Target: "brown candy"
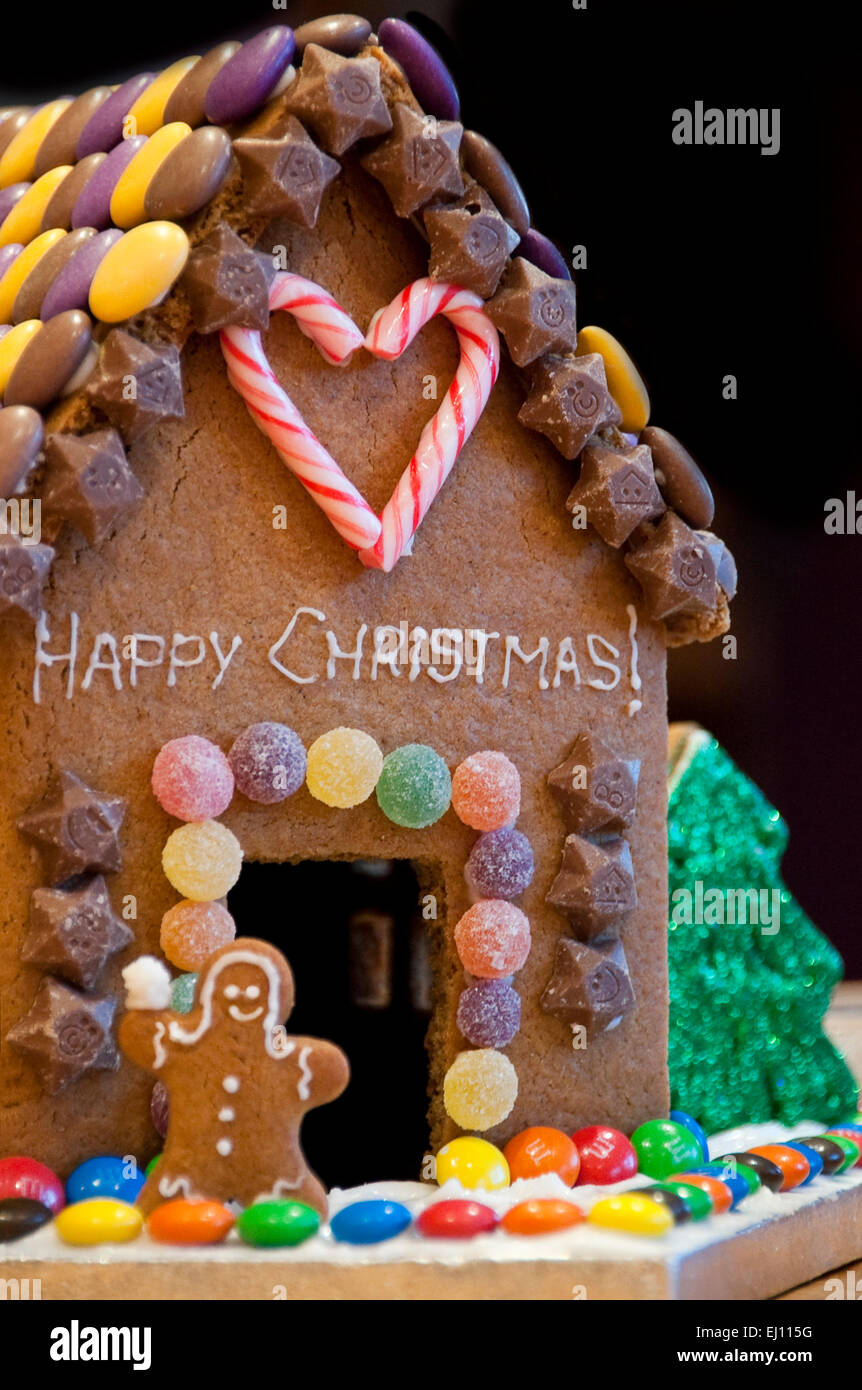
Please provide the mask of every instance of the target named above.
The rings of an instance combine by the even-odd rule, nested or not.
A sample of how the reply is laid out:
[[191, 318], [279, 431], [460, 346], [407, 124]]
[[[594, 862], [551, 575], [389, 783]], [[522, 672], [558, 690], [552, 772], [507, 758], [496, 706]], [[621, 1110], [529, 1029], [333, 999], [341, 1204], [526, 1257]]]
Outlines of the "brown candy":
[[10, 144], [29, 119], [32, 113], [32, 108], [25, 107], [11, 109], [4, 120], [0, 124], [0, 158], [4, 153]]
[[190, 216], [206, 205], [224, 184], [231, 164], [231, 141], [226, 132], [217, 126], [205, 126], [193, 131], [173, 149], [157, 170], [146, 191], [145, 206], [147, 217], [154, 220], [163, 219], [174, 221]]
[[309, 21], [296, 29], [294, 35], [297, 56], [302, 56], [307, 46], [313, 44], [347, 57], [355, 55], [362, 47], [371, 33], [371, 24], [362, 17], [345, 13], [339, 13]]
[[278, 138], [247, 138], [236, 140], [233, 147], [242, 171], [244, 204], [247, 211], [255, 215], [283, 216], [311, 230], [316, 224], [324, 191], [340, 172], [340, 164], [319, 149], [298, 120], [290, 116]]
[[351, 1002], [357, 1007], [372, 1009], [388, 1008], [392, 1001], [392, 980], [394, 949], [394, 919], [390, 914], [369, 910], [352, 915], [348, 924], [348, 961]]
[[361, 139], [391, 130], [392, 122], [381, 88], [379, 63], [373, 58], [345, 58], [311, 42], [306, 49], [301, 71], [286, 93], [286, 108], [313, 131], [328, 152], [339, 156]]
[[714, 514], [714, 500], [709, 484], [697, 463], [680, 442], [669, 432], [654, 426], [649, 426], [640, 433], [639, 443], [651, 449], [658, 485], [668, 505], [695, 529], [710, 527]]
[[[144, 343], [122, 329], [114, 329], [108, 335], [103, 345], [98, 366], [86, 388], [87, 397], [119, 430], [128, 443], [135, 441], [164, 419], [183, 419], [185, 412], [178, 348], [173, 345], [155, 347]], [[130, 382], [134, 382], [134, 390], [130, 391]]]
[[620, 420], [619, 411], [608, 390], [603, 360], [598, 353], [578, 358], [549, 355], [541, 358], [532, 369], [530, 392], [518, 413], [519, 421], [548, 438], [566, 459], [576, 458], [589, 438], [600, 430]]
[[506, 340], [510, 355], [517, 365], [525, 366], [546, 353], [565, 353], [573, 350], [577, 341], [575, 287], [572, 282], [551, 277], [521, 256], [513, 260], [503, 280], [503, 286], [487, 306], [489, 315]]
[[41, 317], [41, 306], [47, 292], [63, 268], [82, 245], [96, 234], [94, 228], [82, 228], [68, 233], [43, 255], [23, 281], [14, 302], [11, 318], [13, 323]]
[[55, 228], [67, 230], [71, 227], [72, 213], [82, 192], [100, 166], [107, 158], [107, 153], [98, 152], [87, 156], [73, 167], [54, 192], [43, 213], [40, 230], [44, 231]]
[[41, 416], [32, 408], [25, 406], [15, 406], [0, 410], [0, 499], [7, 500], [13, 496], [24, 481], [34, 464], [42, 445], [44, 431]]
[[650, 617], [658, 620], [679, 614], [695, 614], [715, 610], [718, 600], [716, 569], [708, 545], [673, 512], [668, 511], [656, 527], [645, 524], [635, 539], [636, 545], [625, 557], [625, 563], [642, 588]]
[[546, 901], [569, 919], [575, 935], [588, 942], [605, 935], [617, 935], [613, 928], [618, 918], [636, 907], [637, 899], [629, 844], [621, 838], [614, 838], [597, 844], [575, 833], [566, 837], [560, 870], [546, 897]]
[[[185, 75], [171, 93], [163, 114], [162, 124], [183, 121], [193, 128], [203, 125], [205, 121], [205, 102], [207, 93], [215, 76], [241, 46], [238, 41], [227, 41], [217, 46], [201, 58]], [[149, 214], [156, 217], [160, 214]]]
[[461, 152], [466, 170], [473, 179], [485, 188], [501, 214], [512, 226], [521, 238], [526, 235], [530, 225], [530, 213], [523, 191], [511, 167], [497, 148], [487, 139], [476, 131], [464, 131], [461, 147]]
[[615, 449], [596, 443], [587, 446], [583, 451], [580, 478], [567, 499], [566, 506], [570, 512], [584, 507], [588, 522], [607, 544], [619, 548], [642, 521], [660, 515], [666, 508], [655, 480], [650, 449], [642, 445], [631, 448]]
[[15, 365], [4, 394], [4, 402], [7, 406], [25, 404], [37, 409], [43, 409], [59, 396], [66, 384], [74, 375], [87, 355], [92, 339], [91, 320], [82, 310], [74, 309], [59, 314], [47, 321], [28, 343]]
[[494, 293], [510, 255], [518, 242], [518, 236], [500, 214], [489, 196], [478, 184], [473, 184], [457, 203], [426, 208], [423, 221], [431, 243], [429, 272], [433, 279], [457, 283], [486, 299]]
[[49, 977], [42, 982], [32, 1007], [6, 1035], [7, 1042], [24, 1056], [37, 1073], [44, 1090], [53, 1096], [90, 1071], [116, 1070], [119, 1065], [119, 1056], [111, 1030], [116, 1003], [113, 999], [88, 996]]
[[40, 145], [34, 165], [32, 178], [36, 179], [51, 169], [68, 164], [74, 165], [77, 159], [77, 147], [80, 136], [88, 122], [110, 96], [113, 90], [110, 86], [99, 86], [88, 90], [74, 100], [54, 124]]
[[395, 105], [392, 121], [393, 133], [361, 161], [363, 167], [382, 183], [398, 216], [406, 217], [433, 199], [440, 198], [447, 194], [460, 195], [464, 189], [458, 154], [463, 128], [459, 123], [422, 116], [403, 103]]
[[269, 288], [274, 270], [272, 259], [254, 251], [227, 225], [221, 224], [192, 253], [181, 283], [188, 297], [196, 330], [201, 333], [211, 333], [230, 325], [263, 331], [269, 324]]
[[594, 734], [586, 732], [578, 736], [567, 758], [548, 775], [548, 785], [562, 809], [567, 830], [583, 834], [604, 831], [620, 832], [630, 826], [635, 817], [640, 760], [623, 758]]
[[44, 873], [49, 884], [56, 885], [78, 874], [115, 872], [122, 866], [118, 835], [126, 811], [126, 803], [122, 798], [98, 793], [69, 770], [61, 770], [43, 800], [18, 820], [17, 828], [24, 837], [34, 842], [40, 850]]
[[104, 878], [100, 875], [88, 878], [68, 888], [36, 888], [31, 899], [29, 927], [21, 948], [21, 960], [51, 972], [86, 990], [92, 989], [108, 960], [129, 945], [135, 935], [113, 911]]
[[0, 533], [0, 621], [5, 615], [17, 612], [22, 613], [36, 621], [42, 608], [42, 589], [56, 552], [49, 546], [27, 544], [15, 533]]
[[561, 936], [557, 944], [553, 975], [541, 997], [540, 1007], [567, 1025], [584, 1029], [588, 1041], [615, 1026], [634, 1008], [636, 1000], [623, 947], [619, 941], [593, 947]]
[[45, 448], [47, 479], [44, 491], [44, 507], [50, 517], [71, 523], [92, 545], [101, 541], [114, 525], [143, 495], [143, 490], [129, 467], [122, 441], [115, 429], [104, 429], [83, 435], [64, 433], [49, 435]]

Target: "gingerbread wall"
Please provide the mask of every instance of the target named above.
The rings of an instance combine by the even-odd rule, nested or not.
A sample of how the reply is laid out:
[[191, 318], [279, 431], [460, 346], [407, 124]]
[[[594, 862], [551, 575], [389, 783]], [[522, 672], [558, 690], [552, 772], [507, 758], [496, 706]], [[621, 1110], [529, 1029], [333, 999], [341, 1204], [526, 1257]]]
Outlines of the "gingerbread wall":
[[[611, 1121], [625, 1129], [666, 1110], [665, 657], [661, 631], [637, 610], [641, 708], [633, 715], [628, 605], [641, 598], [620, 557], [591, 533], [572, 532], [564, 506], [574, 472], [543, 439], [516, 423], [523, 390], [506, 360], [488, 408], [406, 557], [388, 575], [362, 568], [259, 432], [228, 383], [217, 341], [193, 338], [183, 354], [187, 418], [158, 428], [129, 454], [146, 499], [110, 540], [89, 550], [69, 531], [61, 538], [46, 603], [51, 652], [68, 649], [70, 613], [81, 619], [72, 697], [66, 698], [68, 671], [59, 663], [42, 669], [39, 706], [33, 701], [34, 638], [26, 624], [3, 629], [0, 662], [0, 888], [0, 1151], [29, 1153], [64, 1171], [96, 1152], [132, 1153], [146, 1160], [158, 1147], [148, 1117], [149, 1078], [129, 1067], [85, 1077], [54, 1098], [41, 1097], [33, 1071], [5, 1042], [5, 1033], [31, 1005], [41, 977], [17, 958], [31, 891], [41, 881], [36, 853], [16, 833], [14, 821], [45, 792], [51, 765], [70, 767], [96, 788], [127, 797], [123, 870], [109, 881], [114, 905], [130, 894], [137, 900], [136, 942], [103, 976], [102, 992], [115, 990], [126, 958], [157, 949], [160, 917], [177, 898], [161, 871], [160, 854], [171, 823], [148, 789], [153, 756], [170, 737], [197, 731], [226, 747], [248, 723], [271, 718], [291, 724], [306, 742], [339, 723], [367, 729], [386, 751], [409, 741], [430, 743], [452, 767], [478, 748], [501, 748], [519, 767], [524, 793], [519, 825], [533, 845], [537, 872], [522, 904], [534, 931], [532, 952], [515, 982], [523, 1000], [523, 1026], [507, 1051], [519, 1074], [516, 1109], [491, 1139], [504, 1138], [527, 1125]], [[564, 823], [544, 780], [585, 728], [642, 764], [632, 850], [640, 905], [623, 926], [623, 940], [638, 999], [637, 1010], [582, 1051], [572, 1051], [570, 1031], [537, 1008], [566, 921], [542, 901], [559, 865]], [[457, 363], [454, 333], [438, 321], [426, 329], [399, 362], [388, 364], [359, 353], [345, 369], [329, 368], [285, 315], [275, 315], [268, 340], [272, 364], [309, 421], [376, 509], [383, 505], [434, 407], [429, 376], [441, 398]], [[450, 812], [430, 830], [403, 831], [386, 820], [373, 797], [354, 811], [329, 810], [303, 790], [277, 807], [252, 806], [238, 797], [223, 817], [252, 859], [408, 857], [427, 867], [441, 897], [432, 1080], [463, 1045], [452, 1020], [464, 977], [451, 945], [453, 925], [469, 904], [462, 871], [475, 835]], [[363, 325], [409, 281], [425, 273], [421, 242], [408, 224], [396, 221], [381, 189], [346, 160], [344, 177], [329, 190], [314, 233], [275, 224], [262, 244], [286, 246], [290, 268], [319, 281]], [[490, 645], [483, 685], [464, 671], [448, 684], [370, 668], [374, 625], [477, 628], [500, 634]], [[166, 638], [164, 663], [139, 670], [132, 689], [121, 639], [134, 632]], [[539, 689], [539, 664], [512, 660], [508, 688], [502, 682], [505, 634], [518, 634], [525, 653], [549, 637], [548, 689]], [[207, 660], [169, 674], [168, 654], [174, 634], [203, 636]], [[85, 690], [86, 671], [98, 633], [112, 633], [120, 654], [120, 691], [109, 670], [95, 668]], [[321, 611], [326, 620], [303, 617], [277, 656], [284, 665], [316, 680], [298, 685], [272, 664], [267, 655], [300, 605]], [[344, 658], [327, 679], [326, 629], [349, 651], [363, 622], [369, 625], [357, 674]], [[598, 635], [618, 649], [619, 680], [590, 658], [587, 634]], [[552, 686], [558, 643], [571, 636], [582, 683], [567, 672]], [[243, 638], [219, 682], [212, 632], [226, 655], [236, 634]], [[437, 1141], [451, 1131], [437, 1101], [431, 1109]], [[296, 922], [296, 931], [326, 931], [324, 903], [314, 921]], [[286, 529], [273, 529], [273, 508], [286, 506]], [[388, 1097], [380, 1110], [396, 1115], [398, 1097]]]

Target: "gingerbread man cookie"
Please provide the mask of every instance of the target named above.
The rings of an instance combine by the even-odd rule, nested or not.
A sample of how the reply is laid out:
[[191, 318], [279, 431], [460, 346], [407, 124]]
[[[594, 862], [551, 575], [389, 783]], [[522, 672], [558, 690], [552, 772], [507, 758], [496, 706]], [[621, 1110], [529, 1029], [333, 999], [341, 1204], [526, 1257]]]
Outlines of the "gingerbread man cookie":
[[170, 1096], [170, 1119], [163, 1154], [139, 1195], [138, 1204], [147, 1212], [173, 1196], [199, 1196], [247, 1206], [265, 1197], [282, 1196], [304, 1202], [327, 1216], [326, 1190], [305, 1163], [298, 1132], [305, 1112], [335, 1099], [347, 1086], [350, 1066], [341, 1050], [327, 1041], [287, 1035], [282, 1025], [294, 1006], [294, 980], [286, 959], [267, 942], [241, 937], [213, 954], [199, 975], [192, 1012], [184, 1015], [150, 1005], [160, 1003], [164, 993], [148, 973], [149, 989], [142, 989], [138, 969], [148, 958], [127, 967], [128, 1009], [119, 1026], [119, 1043], [126, 1056], [164, 1082]]

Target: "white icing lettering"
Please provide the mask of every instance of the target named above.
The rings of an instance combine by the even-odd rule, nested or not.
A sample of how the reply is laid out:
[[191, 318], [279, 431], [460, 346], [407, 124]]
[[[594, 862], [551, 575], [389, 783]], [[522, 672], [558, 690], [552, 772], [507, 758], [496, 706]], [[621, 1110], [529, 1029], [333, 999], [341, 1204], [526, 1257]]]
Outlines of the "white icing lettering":
[[554, 675], [552, 683], [553, 688], [559, 688], [563, 674], [571, 672], [574, 678], [574, 684], [578, 687], [582, 684], [573, 642], [571, 636], [565, 636], [558, 644]]
[[41, 667], [49, 667], [57, 663], [69, 662], [66, 689], [66, 700], [73, 697], [78, 646], [79, 616], [74, 610], [70, 614], [70, 625], [69, 650], [61, 653], [48, 653], [45, 645], [51, 637], [44, 612], [40, 612], [35, 631], [36, 644], [33, 683], [33, 702], [38, 705], [41, 701]]
[[[138, 669], [154, 668], [163, 664], [166, 646], [164, 637], [152, 634], [133, 633], [124, 639], [123, 646], [123, 657], [129, 661], [129, 683], [132, 688], [136, 688], [138, 683]], [[151, 659], [147, 659], [139, 655], [139, 648], [141, 644], [153, 644], [156, 649], [156, 655]]]
[[215, 631], [210, 631], [209, 638], [219, 665], [219, 672], [211, 687], [214, 691], [220, 686], [229, 665], [235, 653], [242, 644], [242, 637], [238, 634], [234, 636], [227, 654], [223, 654], [220, 643], [219, 634]]
[[360, 666], [363, 650], [364, 639], [368, 629], [367, 624], [362, 623], [357, 631], [356, 645], [352, 651], [342, 651], [335, 634], [331, 629], [326, 631], [327, 648], [329, 653], [326, 668], [328, 680], [333, 680], [336, 674], [336, 660], [341, 659], [353, 662], [353, 681], [359, 680], [360, 674]]
[[[112, 634], [105, 632], [98, 634], [95, 639], [86, 672], [81, 684], [81, 690], [88, 690], [91, 686], [94, 674], [98, 670], [104, 670], [111, 673], [112, 680], [115, 690], [119, 691], [123, 688], [120, 658], [116, 639]], [[106, 660], [101, 659], [103, 648], [110, 652], [110, 658]]]
[[[169, 656], [169, 672], [167, 680], [168, 687], [175, 687], [177, 679], [176, 670], [196, 666], [202, 664], [206, 655], [206, 650], [203, 638], [199, 635], [185, 635], [175, 631], [172, 638]], [[188, 659], [180, 657], [179, 652], [181, 648], [193, 643], [197, 643], [197, 655]]]
[[590, 657], [594, 665], [614, 673], [613, 679], [609, 682], [594, 678], [587, 681], [588, 685], [598, 690], [609, 691], [615, 689], [621, 678], [621, 670], [619, 666], [602, 658], [596, 649], [600, 643], [614, 658], [619, 658], [619, 650], [604, 638], [599, 635], [591, 633], [586, 636], [587, 645]]
[[518, 635], [514, 634], [507, 634], [505, 641], [505, 663], [502, 683], [504, 688], [508, 688], [512, 654], [516, 655], [525, 665], [531, 664], [537, 657], [541, 657], [538, 683], [540, 690], [548, 690], [548, 683], [546, 673], [549, 645], [549, 639], [543, 636], [539, 640], [539, 644], [534, 652], [526, 654], [521, 647]]
[[299, 617], [305, 614], [310, 615], [320, 622], [325, 621], [326, 615], [318, 609], [302, 606], [297, 608], [278, 640], [271, 646], [268, 652], [268, 660], [280, 673], [296, 683], [304, 685], [317, 681], [317, 675], [303, 676], [299, 675], [282, 664], [278, 659], [278, 654], [293, 632]]
[[[447, 683], [457, 678], [463, 666], [463, 634], [460, 629], [442, 628], [434, 628], [431, 633], [431, 663], [428, 667], [428, 676], [438, 684]], [[451, 670], [444, 676], [438, 668], [442, 666], [451, 666]]]

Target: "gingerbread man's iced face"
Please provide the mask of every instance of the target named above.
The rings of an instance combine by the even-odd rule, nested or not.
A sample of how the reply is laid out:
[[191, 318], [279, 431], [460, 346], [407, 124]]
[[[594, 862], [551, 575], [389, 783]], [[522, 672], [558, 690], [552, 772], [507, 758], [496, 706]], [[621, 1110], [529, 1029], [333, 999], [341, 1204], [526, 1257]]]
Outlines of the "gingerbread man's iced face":
[[[219, 977], [213, 1000], [216, 1012], [240, 1023], [254, 1023], [261, 1019], [269, 1007], [270, 983], [263, 971], [255, 965], [243, 964], [229, 966]], [[280, 1002], [273, 1001], [280, 1022], [279, 1006]]]
[[213, 956], [205, 967], [199, 982], [197, 998], [203, 1012], [203, 1026], [206, 1030], [214, 1023], [261, 1026], [266, 1032], [284, 1023], [292, 1010], [294, 999], [293, 977], [282, 956], [266, 943], [255, 942], [252, 950], [247, 943], [235, 943], [222, 949]]

